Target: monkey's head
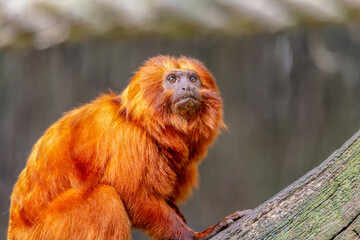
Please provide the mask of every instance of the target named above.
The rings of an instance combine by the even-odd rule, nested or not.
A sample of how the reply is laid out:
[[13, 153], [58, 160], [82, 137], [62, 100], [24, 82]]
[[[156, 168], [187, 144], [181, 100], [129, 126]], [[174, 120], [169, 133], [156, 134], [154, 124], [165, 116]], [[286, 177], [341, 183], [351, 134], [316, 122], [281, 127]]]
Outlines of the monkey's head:
[[162, 126], [167, 125], [180, 125], [186, 122], [189, 127], [189, 123], [204, 124], [212, 128], [225, 127], [222, 121], [222, 101], [213, 76], [201, 62], [195, 59], [184, 57], [176, 58], [168, 56], [157, 56], [146, 61], [144, 65], [136, 72], [129, 85], [124, 91], [121, 96], [121, 108], [127, 115], [139, 120], [144, 124], [155, 121]]

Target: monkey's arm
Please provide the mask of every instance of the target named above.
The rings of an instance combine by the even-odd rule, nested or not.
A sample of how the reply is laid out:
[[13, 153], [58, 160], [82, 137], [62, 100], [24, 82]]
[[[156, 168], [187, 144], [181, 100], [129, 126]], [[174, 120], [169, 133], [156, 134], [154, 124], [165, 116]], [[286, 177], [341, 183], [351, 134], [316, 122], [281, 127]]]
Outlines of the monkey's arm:
[[173, 207], [168, 205], [164, 199], [153, 196], [138, 196], [134, 203], [132, 203], [129, 209], [129, 214], [132, 221], [134, 227], [141, 229], [148, 233], [149, 235], [155, 239], [172, 239], [191, 240], [195, 238], [195, 234], [185, 223], [182, 218], [177, 211], [175, 211]]
[[172, 200], [168, 200], [167, 203], [175, 212], [183, 221], [186, 225], [186, 220], [185, 218], [180, 211], [180, 210], [176, 203]]

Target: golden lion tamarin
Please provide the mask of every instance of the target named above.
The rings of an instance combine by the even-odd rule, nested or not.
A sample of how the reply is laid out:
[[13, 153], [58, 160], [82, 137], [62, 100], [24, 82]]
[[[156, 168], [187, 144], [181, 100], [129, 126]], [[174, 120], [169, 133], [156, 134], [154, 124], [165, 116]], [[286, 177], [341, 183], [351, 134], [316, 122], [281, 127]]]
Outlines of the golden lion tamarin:
[[137, 71], [126, 89], [119, 96], [112, 93], [102, 95], [93, 101], [67, 113], [50, 127], [34, 146], [25, 168], [21, 173], [12, 193], [8, 234], [8, 239], [24, 240], [29, 239], [43, 240], [96, 239], [130, 239], [131, 228], [141, 229], [155, 239], [195, 239], [201, 236], [188, 227], [177, 206], [178, 201], [183, 201], [197, 183], [197, 166], [221, 128], [225, 128], [222, 118], [222, 102], [214, 78], [202, 63], [194, 59], [183, 57], [158, 56], [150, 59]]

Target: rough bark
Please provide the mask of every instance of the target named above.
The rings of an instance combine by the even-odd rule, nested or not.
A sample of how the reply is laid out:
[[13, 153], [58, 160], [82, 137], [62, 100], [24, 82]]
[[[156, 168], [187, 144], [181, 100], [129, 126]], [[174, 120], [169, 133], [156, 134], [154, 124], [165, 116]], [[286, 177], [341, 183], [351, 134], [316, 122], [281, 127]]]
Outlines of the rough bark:
[[232, 223], [229, 227], [218, 233], [210, 239], [299, 239], [314, 239], [318, 240], [325, 239], [360, 239], [360, 131], [353, 135], [341, 148], [337, 150], [326, 160], [319, 166], [312, 170], [295, 182], [255, 209], [244, 217]]

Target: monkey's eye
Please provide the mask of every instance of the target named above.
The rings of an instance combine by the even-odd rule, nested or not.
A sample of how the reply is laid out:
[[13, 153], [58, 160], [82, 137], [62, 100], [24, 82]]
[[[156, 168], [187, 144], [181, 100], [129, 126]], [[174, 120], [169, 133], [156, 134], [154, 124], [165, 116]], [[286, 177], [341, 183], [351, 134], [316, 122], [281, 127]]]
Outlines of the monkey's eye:
[[196, 76], [191, 76], [189, 79], [190, 81], [194, 83], [195, 82], [198, 80]]
[[168, 76], [167, 80], [169, 81], [167, 82], [174, 83], [176, 82], [176, 77], [174, 75], [169, 75], [171, 76]]

